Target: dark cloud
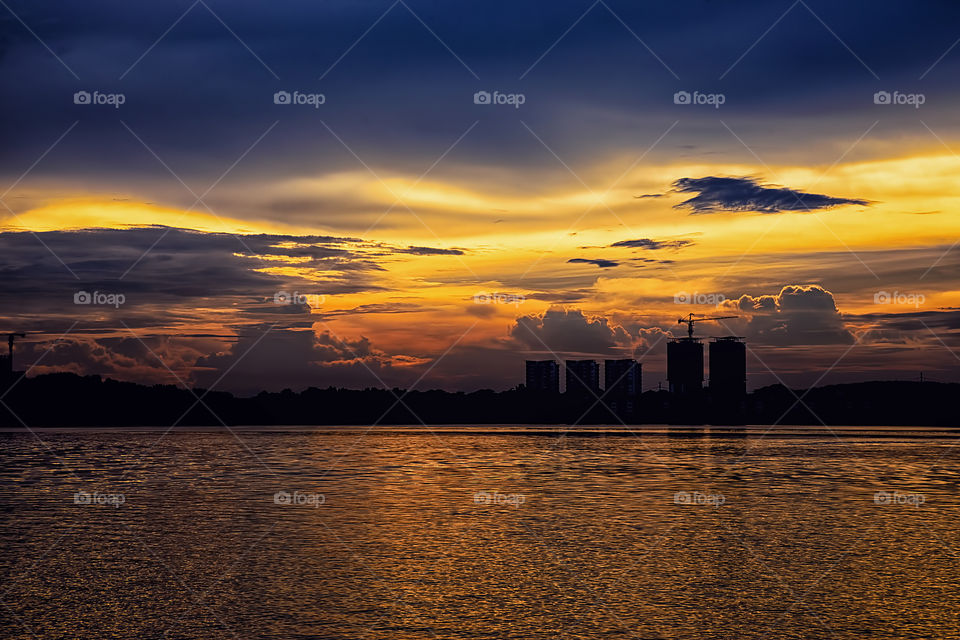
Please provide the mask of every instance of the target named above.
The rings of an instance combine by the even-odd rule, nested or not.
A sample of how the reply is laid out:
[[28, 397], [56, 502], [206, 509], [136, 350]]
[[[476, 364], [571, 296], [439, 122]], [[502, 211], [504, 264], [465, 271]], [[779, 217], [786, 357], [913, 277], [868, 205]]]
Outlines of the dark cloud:
[[[419, 354], [385, 353], [365, 337], [340, 338], [314, 329], [329, 316], [413, 313], [425, 308], [401, 301], [362, 305], [338, 312], [323, 312], [329, 296], [384, 290], [379, 283], [385, 269], [376, 259], [395, 253], [417, 254], [400, 247], [337, 236], [266, 234], [236, 235], [163, 227], [140, 227], [123, 229], [91, 229], [34, 233], [0, 232], [4, 285], [0, 290], [5, 326], [30, 333], [17, 351], [17, 366], [23, 368], [40, 359], [31, 376], [56, 370], [98, 374], [125, 381], [177, 383], [167, 366], [189, 384], [209, 385], [230, 370], [220, 388], [242, 392], [314, 385], [381, 386], [380, 379], [392, 385], [409, 384], [427, 359]], [[120, 304], [75, 304], [76, 293], [124, 296]], [[223, 322], [223, 336], [196, 330]], [[56, 342], [54, 338], [70, 329], [65, 338]], [[129, 334], [128, 327], [147, 344]]]
[[289, 303], [279, 304], [268, 304], [273, 301], [269, 299], [263, 299], [259, 305], [245, 307], [243, 311], [247, 313], [257, 314], [278, 315], [311, 315], [313, 308], [309, 303], [299, 301], [293, 301]]
[[634, 340], [626, 330], [618, 325], [612, 325], [605, 317], [587, 317], [581, 310], [549, 309], [541, 315], [523, 316], [517, 319], [510, 331], [510, 336], [523, 347], [533, 352], [554, 352], [560, 355], [614, 355], [630, 349]]
[[497, 308], [493, 305], [472, 304], [466, 307], [465, 312], [469, 315], [481, 318], [489, 318], [497, 314]]
[[851, 344], [856, 340], [837, 308], [833, 294], [818, 285], [787, 285], [778, 294], [754, 296], [745, 294], [736, 300], [727, 300], [718, 305], [718, 310], [735, 313], [741, 316], [740, 320], [720, 321], [725, 333], [742, 331], [749, 340], [764, 344], [784, 346]]
[[351, 339], [333, 335], [328, 330], [318, 334], [311, 330], [289, 330], [266, 326], [240, 328], [240, 338], [226, 350], [199, 358], [196, 363], [192, 381], [200, 387], [208, 387], [222, 378], [216, 387], [244, 393], [287, 388], [298, 390], [311, 386], [319, 387], [338, 386], [359, 388], [384, 386], [382, 382], [395, 384], [410, 377], [408, 373], [394, 371], [394, 359], [372, 345], [371, 341], [365, 337]]
[[628, 258], [632, 262], [636, 262], [644, 264], [651, 264], [668, 265], [676, 263], [674, 260], [662, 260], [650, 258]]
[[636, 248], [648, 250], [655, 250], [667, 248], [671, 248], [675, 249], [694, 244], [694, 241], [685, 239], [671, 240], [657, 240], [647, 238], [619, 241], [610, 245], [610, 247], [623, 247]]
[[540, 300], [553, 303], [570, 303], [583, 301], [593, 295], [596, 291], [586, 288], [550, 291], [541, 291], [525, 294], [526, 299]]
[[682, 178], [675, 181], [672, 185], [677, 192], [699, 194], [676, 205], [675, 208], [688, 208], [695, 214], [713, 213], [723, 211], [747, 211], [765, 213], [775, 213], [785, 211], [804, 211], [831, 208], [849, 204], [866, 205], [870, 204], [868, 200], [842, 198], [819, 194], [806, 193], [792, 189], [760, 185], [754, 178], [742, 177], [721, 177], [710, 176], [701, 178]]
[[348, 315], [361, 314], [389, 314], [412, 313], [427, 311], [429, 308], [419, 305], [410, 303], [394, 302], [395, 303], [375, 303], [360, 305], [341, 313]]
[[877, 328], [894, 330], [901, 332], [926, 334], [925, 338], [936, 338], [936, 336], [944, 336], [960, 330], [960, 310], [948, 308], [938, 309], [939, 310], [905, 312], [899, 313], [878, 313], [849, 316], [851, 320], [868, 324]]
[[[210, 185], [273, 121], [281, 121], [223, 185], [252, 176], [316, 173], [359, 164], [318, 122], [323, 117], [369, 166], [387, 163], [419, 176], [480, 115], [484, 123], [448, 159], [454, 162], [468, 157], [483, 165], [521, 165], [552, 161], [509, 113], [474, 105], [470, 96], [499, 78], [515, 78], [530, 70], [516, 89], [528, 93], [523, 118], [566, 159], [596, 158], [598, 150], [634, 147], [638, 140], [653, 140], [664, 131], [665, 116], [683, 115], [684, 123], [670, 136], [677, 146], [691, 146], [684, 127], [697, 129], [697, 148], [716, 152], [716, 140], [737, 145], [721, 127], [711, 139], [701, 124], [716, 124], [715, 114], [671, 103], [678, 79], [637, 41], [638, 36], [681, 78], [716, 78], [729, 71], [721, 88], [728, 96], [723, 115], [744, 116], [748, 126], [779, 140], [792, 140], [803, 114], [831, 113], [833, 119], [817, 119], [806, 139], [850, 135], [876, 89], [875, 80], [850, 49], [892, 87], [910, 87], [951, 46], [960, 9], [954, 2], [934, 2], [919, 9], [909, 3], [807, 2], [829, 29], [800, 4], [785, 10], [760, 0], [745, 0], [733, 6], [702, 0], [684, 6], [613, 1], [585, 12], [582, 2], [561, 0], [544, 7], [492, 0], [465, 20], [459, 8], [449, 3], [414, 1], [408, 3], [292, 0], [267, 12], [254, 0], [138, 4], [110, 0], [76, 5], [9, 0], [8, 5], [79, 77], [79, 81], [11, 15], [5, 15], [0, 64], [6, 85], [24, 88], [5, 95], [0, 114], [11, 126], [0, 154], [15, 179], [76, 118], [82, 121], [32, 175], [82, 174], [104, 180], [136, 174], [169, 183], [169, 177], [118, 121], [121, 116], [178, 174]], [[943, 97], [924, 109], [950, 108], [960, 58], [949, 54], [924, 79], [924, 89]], [[97, 110], [72, 104], [72, 93], [80, 89], [125, 92], [127, 101], [120, 110]], [[320, 110], [272, 104], [274, 91], [322, 91], [328, 98]], [[796, 154], [796, 144], [769, 144], [760, 154]], [[776, 29], [747, 53], [746, 48], [775, 23]], [[559, 47], [550, 46], [575, 23]], [[886, 110], [885, 121], [906, 115]], [[490, 34], [496, 34], [500, 46], [490, 47]]]
[[[210, 320], [202, 309], [232, 309], [234, 321], [246, 316], [253, 323], [259, 315], [283, 321], [286, 326], [309, 326], [311, 312], [322, 308], [326, 296], [381, 291], [380, 279], [385, 271], [376, 258], [395, 251], [395, 247], [348, 237], [210, 233], [167, 227], [140, 227], [123, 229], [93, 229], [32, 233], [20, 232], [0, 233], [0, 253], [3, 257], [1, 299], [8, 325], [35, 331], [63, 331], [76, 319], [83, 331], [123, 330], [123, 323], [133, 328], [160, 327], [190, 334], [191, 324]], [[75, 304], [74, 296], [80, 292], [123, 296], [118, 305]], [[397, 313], [418, 310], [410, 305], [399, 304], [356, 307], [355, 313]], [[398, 252], [411, 253], [404, 246]]]
[[414, 246], [408, 247], [395, 249], [394, 252], [425, 256], [438, 255], [464, 255], [464, 251], [460, 249], [448, 249]]
[[620, 263], [612, 260], [602, 259], [573, 258], [566, 261], [569, 263], [579, 263], [592, 264], [601, 268], [609, 268], [619, 266]]
[[81, 375], [97, 374], [114, 379], [152, 384], [161, 383], [176, 385], [189, 380], [192, 367], [206, 349], [214, 349], [225, 344], [222, 338], [211, 339], [195, 336], [143, 336], [139, 338], [130, 335], [122, 337], [98, 338], [72, 331], [69, 335], [53, 341], [32, 342], [32, 336], [18, 344], [15, 356], [15, 367], [19, 370], [29, 370], [30, 376], [59, 372], [72, 372]]

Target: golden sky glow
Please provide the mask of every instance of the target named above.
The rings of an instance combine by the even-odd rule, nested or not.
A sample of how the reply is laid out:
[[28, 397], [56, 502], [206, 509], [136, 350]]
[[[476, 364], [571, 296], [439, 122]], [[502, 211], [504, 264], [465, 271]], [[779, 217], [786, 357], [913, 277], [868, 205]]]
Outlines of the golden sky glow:
[[[341, 172], [309, 179], [283, 180], [258, 192], [264, 203], [279, 198], [329, 201], [358, 213], [351, 227], [323, 225], [324, 216], [296, 216], [294, 222], [279, 222], [275, 215], [253, 216], [217, 207], [216, 215], [199, 205], [193, 210], [143, 201], [103, 197], [55, 198], [6, 217], [6, 230], [43, 231], [159, 225], [243, 236], [250, 234], [328, 235], [359, 239], [380, 265], [371, 288], [353, 293], [334, 293], [324, 288], [340, 267], [316, 268], [307, 257], [296, 255], [297, 242], [277, 241], [275, 253], [261, 256], [251, 271], [301, 283], [297, 293], [324, 298], [312, 309], [317, 336], [327, 331], [347, 340], [376, 335], [376, 347], [398, 367], [428, 363], [456, 342], [460, 346], [495, 347], [503, 342], [518, 315], [539, 315], [559, 303], [591, 315], [670, 327], [680, 311], [710, 312], [711, 305], [678, 308], [674, 296], [680, 292], [720, 295], [727, 299], [776, 293], [788, 284], [818, 283], [831, 292], [842, 314], [875, 313], [874, 293], [899, 286], [888, 278], [897, 250], [918, 250], [943, 245], [947, 238], [960, 236], [960, 219], [952, 215], [958, 199], [951, 186], [960, 169], [960, 159], [947, 153], [930, 154], [809, 168], [715, 163], [636, 166], [609, 189], [584, 187], [576, 179], [545, 181], [553, 187], [522, 193], [488, 184], [448, 184], [439, 180], [392, 176], [380, 181], [368, 172]], [[750, 176], [765, 184], [872, 201], [869, 205], [846, 205], [814, 212], [726, 212], [692, 215], [674, 206], [691, 195], [671, 192], [670, 184], [682, 176]], [[207, 331], [228, 337], [243, 319], [235, 314], [244, 304], [234, 299], [218, 299], [214, 290], [207, 304], [191, 307], [182, 322], [154, 328], [158, 336]], [[958, 287], [932, 281], [922, 292], [922, 309], [960, 306]], [[689, 241], [686, 246], [649, 249], [609, 246], [623, 240]], [[495, 304], [478, 311], [475, 295], [496, 292], [520, 296], [514, 304]], [[461, 255], [418, 255], [378, 249], [385, 246], [460, 250]], [[910, 313], [921, 306], [913, 299], [894, 299], [883, 311]], [[575, 258], [612, 261], [617, 266], [567, 262]], [[252, 189], [242, 185], [231, 198], [253, 197]], [[937, 250], [909, 267], [922, 272], [923, 259], [937, 260]], [[234, 257], [249, 254], [238, 244]]]

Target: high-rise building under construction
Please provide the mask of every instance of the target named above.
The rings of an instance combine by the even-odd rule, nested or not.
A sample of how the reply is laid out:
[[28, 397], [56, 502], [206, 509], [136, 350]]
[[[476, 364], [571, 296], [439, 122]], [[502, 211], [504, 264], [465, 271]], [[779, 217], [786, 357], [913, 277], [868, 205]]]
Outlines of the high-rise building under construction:
[[667, 376], [671, 393], [684, 395], [694, 393], [698, 393], [702, 390], [703, 376], [703, 345], [698, 338], [689, 337], [674, 339], [667, 344]]
[[733, 336], [714, 338], [709, 345], [709, 387], [711, 395], [716, 399], [738, 400], [746, 396], [746, 346], [740, 337]]

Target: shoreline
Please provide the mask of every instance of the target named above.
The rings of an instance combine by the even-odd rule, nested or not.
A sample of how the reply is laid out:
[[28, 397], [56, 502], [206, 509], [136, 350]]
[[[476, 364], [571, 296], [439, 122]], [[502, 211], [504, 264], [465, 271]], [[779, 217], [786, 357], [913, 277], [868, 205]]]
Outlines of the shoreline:
[[49, 434], [144, 433], [202, 433], [206, 434], [236, 432], [273, 434], [360, 435], [392, 436], [403, 435], [586, 437], [613, 437], [646, 436], [704, 438], [892, 438], [960, 440], [960, 427], [880, 426], [840, 425], [836, 426], [804, 425], [753, 425], [731, 426], [675, 425], [579, 426], [501, 425], [495, 426], [460, 424], [443, 424], [439, 425], [259, 425], [225, 426], [219, 425], [163, 427], [154, 426], [1, 428], [0, 433], [7, 434], [45, 433]]

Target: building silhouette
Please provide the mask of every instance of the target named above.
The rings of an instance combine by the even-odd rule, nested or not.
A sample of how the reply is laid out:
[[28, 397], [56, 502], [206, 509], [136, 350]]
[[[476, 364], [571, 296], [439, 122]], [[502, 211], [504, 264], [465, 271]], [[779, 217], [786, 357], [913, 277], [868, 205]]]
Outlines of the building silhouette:
[[604, 361], [604, 402], [611, 411], [622, 419], [635, 419], [639, 403], [639, 397], [642, 391], [642, 372], [641, 363], [632, 359], [609, 359]]
[[702, 391], [704, 363], [703, 354], [703, 345], [698, 338], [688, 337], [671, 340], [667, 346], [667, 375], [670, 393], [684, 395], [698, 393]]
[[741, 338], [733, 336], [714, 338], [709, 345], [709, 387], [712, 398], [719, 400], [724, 399], [732, 401], [740, 401], [746, 394], [746, 347]]
[[526, 372], [525, 383], [528, 390], [540, 392], [559, 394], [559, 382], [560, 378], [559, 369], [559, 363], [553, 360], [533, 361], [529, 360], [525, 362]]
[[607, 397], [634, 397], [641, 393], [642, 385], [642, 374], [641, 363], [632, 359], [609, 359], [604, 361], [604, 389]]
[[567, 395], [599, 396], [600, 387], [599, 380], [599, 364], [594, 360], [565, 360], [566, 390]]

